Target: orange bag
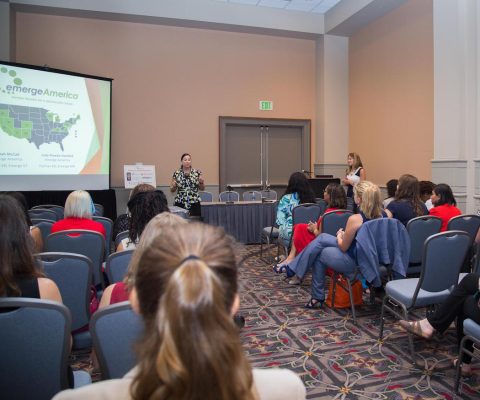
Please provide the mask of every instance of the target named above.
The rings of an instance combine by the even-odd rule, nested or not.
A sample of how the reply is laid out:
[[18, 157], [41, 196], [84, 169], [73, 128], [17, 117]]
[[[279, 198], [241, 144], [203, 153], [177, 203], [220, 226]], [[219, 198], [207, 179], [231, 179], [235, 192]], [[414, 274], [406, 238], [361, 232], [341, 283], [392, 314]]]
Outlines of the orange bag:
[[[337, 279], [337, 283], [335, 291], [335, 295], [334, 308], [348, 308], [351, 306], [350, 301], [348, 290], [343, 289], [340, 285], [341, 284], [347, 288], [348, 286], [346, 279], [342, 276]], [[355, 307], [363, 304], [363, 290], [362, 285], [360, 280], [356, 280], [352, 285], [352, 290]], [[326, 304], [330, 307], [332, 307], [333, 281], [333, 279], [330, 279], [328, 294], [326, 301]]]

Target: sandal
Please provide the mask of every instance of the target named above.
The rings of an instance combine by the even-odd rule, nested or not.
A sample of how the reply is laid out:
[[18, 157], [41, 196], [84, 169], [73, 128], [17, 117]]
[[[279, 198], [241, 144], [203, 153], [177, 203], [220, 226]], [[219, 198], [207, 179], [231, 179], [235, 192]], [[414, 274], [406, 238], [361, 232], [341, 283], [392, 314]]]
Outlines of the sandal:
[[412, 321], [400, 320], [399, 323], [402, 329], [408, 332], [428, 340], [432, 338], [433, 334], [428, 334], [427, 332], [423, 331], [421, 326], [420, 321]]
[[310, 309], [318, 309], [323, 307], [324, 300], [322, 300], [311, 298], [309, 302], [304, 305], [305, 308]]
[[[460, 363], [460, 372], [462, 377], [472, 377], [473, 373], [470, 364], [462, 363]], [[453, 360], [453, 365], [456, 369], [457, 368], [458, 360], [458, 358], [457, 358]]]
[[273, 272], [276, 272], [274, 273], [279, 274], [286, 273], [287, 271], [288, 266], [285, 264], [279, 263], [273, 267]]

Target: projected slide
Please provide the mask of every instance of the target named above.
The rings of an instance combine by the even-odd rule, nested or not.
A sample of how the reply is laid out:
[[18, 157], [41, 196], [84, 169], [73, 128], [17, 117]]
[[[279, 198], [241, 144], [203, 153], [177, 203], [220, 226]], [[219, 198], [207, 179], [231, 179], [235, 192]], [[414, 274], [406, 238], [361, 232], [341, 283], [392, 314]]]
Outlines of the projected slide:
[[110, 149], [110, 107], [111, 81], [27, 68], [0, 63], [0, 182], [6, 183], [9, 190], [75, 189], [79, 188], [102, 189], [109, 187]]

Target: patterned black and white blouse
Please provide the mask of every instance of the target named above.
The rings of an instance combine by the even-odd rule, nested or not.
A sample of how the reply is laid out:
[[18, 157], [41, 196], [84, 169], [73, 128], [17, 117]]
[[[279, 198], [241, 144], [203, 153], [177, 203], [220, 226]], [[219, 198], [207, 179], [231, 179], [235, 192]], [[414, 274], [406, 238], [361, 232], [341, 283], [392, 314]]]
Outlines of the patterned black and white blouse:
[[193, 168], [192, 168], [187, 176], [182, 169], [176, 170], [173, 175], [173, 179], [176, 181], [177, 187], [177, 193], [174, 200], [176, 204], [181, 204], [183, 208], [190, 209], [191, 204], [200, 202], [198, 193], [199, 187], [199, 178], [202, 172]]

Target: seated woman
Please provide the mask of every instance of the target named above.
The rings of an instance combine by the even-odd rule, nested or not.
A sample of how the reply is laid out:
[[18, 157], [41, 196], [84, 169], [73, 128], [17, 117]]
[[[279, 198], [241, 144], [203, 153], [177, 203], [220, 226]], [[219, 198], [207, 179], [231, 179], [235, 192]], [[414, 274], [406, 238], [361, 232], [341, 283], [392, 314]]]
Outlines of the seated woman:
[[383, 200], [383, 208], [386, 208], [394, 199], [398, 184], [398, 180], [396, 179], [392, 179], [387, 182], [386, 186], [387, 190], [387, 198]]
[[450, 219], [454, 217], [462, 214], [461, 210], [456, 207], [456, 201], [451, 189], [449, 185], [445, 184], [437, 184], [433, 189], [431, 197], [432, 203], [434, 207], [430, 209], [429, 214], [433, 216], [436, 216], [442, 219], [442, 225], [440, 231], [442, 232], [447, 230], [447, 226]]
[[33, 225], [30, 216], [28, 212], [28, 204], [26, 199], [24, 195], [20, 192], [5, 192], [5, 194], [10, 196], [16, 200], [20, 205], [25, 216], [26, 221], [29, 227], [30, 233], [34, 241], [34, 251], [37, 253], [43, 251], [43, 240], [41, 231], [38, 227]]
[[163, 191], [159, 190], [152, 191], [140, 192], [130, 199], [127, 205], [130, 212], [129, 227], [129, 236], [121, 241], [117, 247], [116, 251], [120, 251], [135, 248], [144, 229], [150, 220], [157, 215], [169, 211], [167, 200]]
[[62, 299], [57, 285], [51, 280], [44, 277], [45, 275], [37, 269], [33, 254], [34, 248], [34, 244], [23, 210], [15, 199], [10, 196], [4, 195], [0, 195], [0, 287], [0, 297], [26, 297], [57, 301], [61, 303]]
[[[479, 306], [480, 282], [480, 274], [470, 273], [465, 276], [462, 280], [452, 291], [448, 297], [436, 310], [425, 319], [414, 321], [410, 321], [400, 320], [400, 326], [405, 330], [426, 339], [430, 339], [435, 331], [442, 333], [448, 329], [453, 321], [456, 321], [457, 340], [459, 345], [464, 336], [463, 329], [463, 320], [470, 318], [480, 325], [480, 310]], [[468, 354], [463, 354], [461, 369], [462, 375], [467, 376], [472, 375], [471, 362], [471, 358]], [[466, 341], [466, 348], [473, 352], [473, 343], [470, 341]], [[454, 367], [459, 360], [454, 359]]]
[[145, 228], [141, 236], [138, 244], [133, 255], [126, 275], [123, 281], [109, 285], [104, 291], [100, 302], [99, 309], [111, 304], [127, 301], [129, 297], [129, 286], [131, 284], [138, 265], [138, 261], [142, 253], [152, 242], [156, 238], [162, 235], [162, 234], [168, 227], [179, 226], [187, 223], [187, 220], [179, 216], [169, 212], [164, 212], [152, 218]]
[[362, 181], [354, 187], [354, 200], [360, 210], [359, 214], [354, 214], [348, 218], [345, 230], [341, 229], [337, 232], [336, 237], [326, 233], [322, 233], [314, 240], [286, 267], [287, 277], [295, 275], [301, 280], [310, 267], [313, 269], [312, 276], [312, 296], [309, 302], [305, 304], [305, 308], [321, 308], [325, 299], [325, 272], [328, 267], [338, 272], [349, 274], [354, 272], [356, 265], [356, 235], [363, 223], [373, 219], [391, 217], [390, 213], [382, 209], [381, 195], [378, 186], [368, 181]]
[[[112, 238], [115, 239], [118, 234], [129, 229], [129, 221], [130, 217], [129, 212], [127, 207], [126, 213], [118, 216], [114, 223], [112, 230]], [[135, 186], [131, 191], [129, 195], [129, 200], [134, 197], [137, 193], [150, 191], [154, 191], [156, 189], [151, 185], [142, 183]]]
[[315, 196], [304, 173], [300, 172], [295, 172], [290, 176], [285, 193], [280, 200], [277, 210], [276, 223], [279, 229], [279, 236], [288, 243], [292, 234], [293, 224], [292, 209], [302, 203], [315, 203]]
[[94, 205], [89, 193], [82, 190], [76, 190], [78, 191], [71, 192], [66, 199], [64, 211], [64, 219], [56, 222], [52, 225], [51, 233], [67, 230], [78, 229], [95, 231], [102, 234], [106, 239], [106, 234], [104, 226], [100, 223], [92, 220], [92, 216], [94, 215], [95, 211]]
[[55, 400], [92, 398], [117, 399], [194, 399], [249, 400], [263, 399], [290, 400], [305, 399], [306, 392], [302, 382], [293, 372], [282, 369], [251, 369], [241, 345], [238, 330], [232, 318], [239, 306], [236, 259], [234, 245], [223, 229], [199, 223], [192, 223], [170, 229], [152, 242], [141, 255], [133, 283], [134, 287], [130, 296], [133, 310], [139, 312], [145, 323], [145, 331], [138, 345], [138, 365], [121, 379], [100, 382], [75, 390], [62, 392], [56, 396]]
[[412, 175], [404, 174], [399, 179], [397, 191], [396, 191], [394, 200], [386, 207], [391, 213], [393, 217], [399, 220], [402, 224], [406, 225], [410, 219], [420, 216], [427, 215], [428, 211], [424, 203], [420, 198], [420, 192], [418, 179]]
[[[304, 223], [295, 225], [293, 231], [293, 237], [291, 249], [287, 258], [281, 263], [276, 266], [276, 271], [280, 272], [282, 266], [291, 263], [296, 255], [300, 253], [304, 248], [322, 232], [322, 217], [321, 215], [317, 222], [318, 223], [310, 222], [307, 224]], [[341, 209], [346, 209], [347, 203], [347, 199], [345, 191], [342, 185], [335, 183], [329, 183], [325, 189], [324, 194], [324, 199], [327, 204], [327, 208], [324, 213]], [[297, 279], [293, 279], [290, 284], [299, 284], [301, 281]]]

